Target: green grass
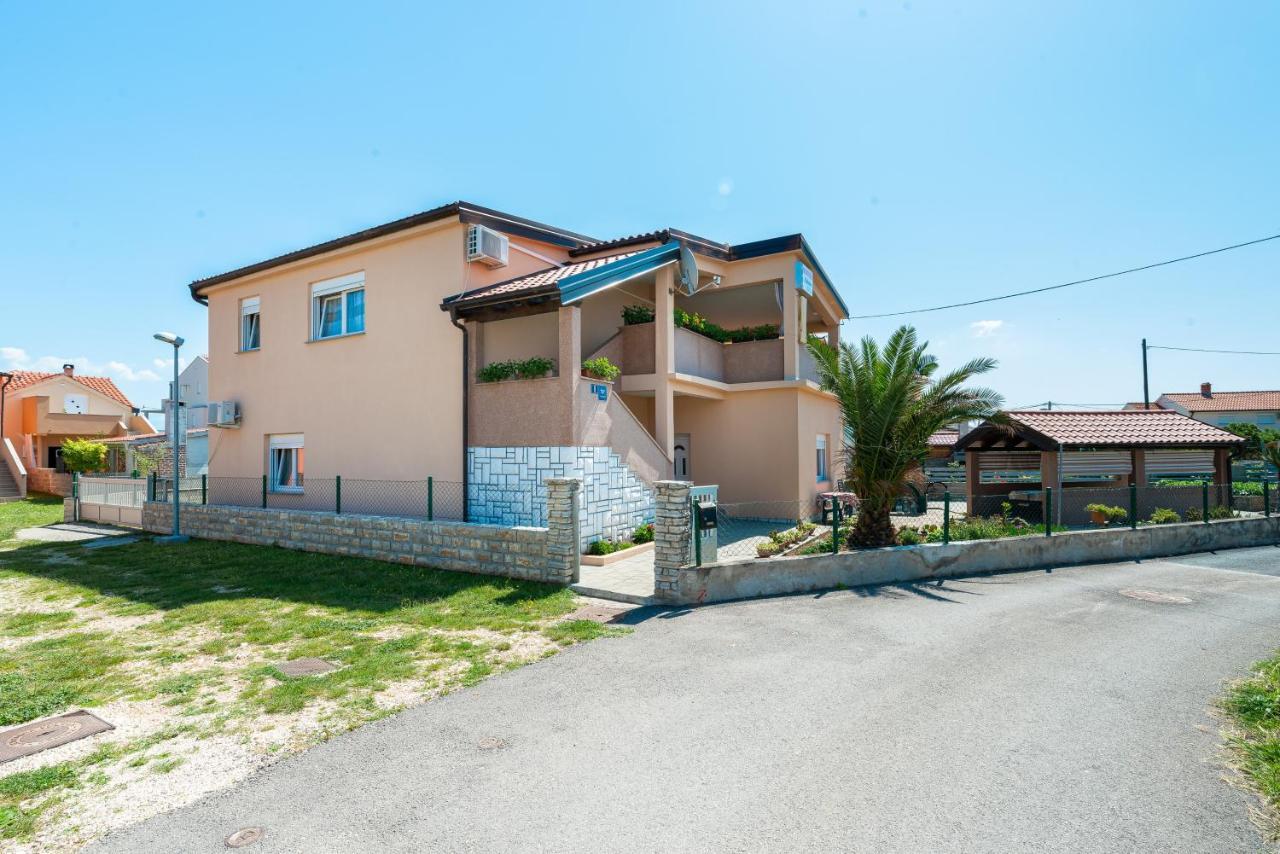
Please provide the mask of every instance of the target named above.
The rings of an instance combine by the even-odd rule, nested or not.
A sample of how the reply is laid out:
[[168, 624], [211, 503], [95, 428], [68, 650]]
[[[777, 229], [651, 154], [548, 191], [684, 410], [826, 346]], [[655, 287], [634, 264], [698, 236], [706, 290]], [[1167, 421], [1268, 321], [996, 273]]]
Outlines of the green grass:
[[1235, 724], [1235, 731], [1229, 740], [1240, 767], [1272, 809], [1273, 816], [1280, 815], [1280, 653], [1255, 665], [1253, 676], [1232, 686], [1221, 704]]
[[17, 544], [12, 539], [16, 531], [24, 528], [42, 526], [62, 521], [63, 515], [63, 501], [61, 497], [36, 493], [29, 493], [28, 497], [21, 501], [0, 503], [0, 546], [10, 547]]
[[52, 804], [52, 800], [42, 799], [33, 804], [29, 802], [47, 792], [74, 787], [78, 784], [78, 769], [71, 763], [66, 762], [0, 777], [0, 839], [22, 839], [30, 836], [41, 813]]

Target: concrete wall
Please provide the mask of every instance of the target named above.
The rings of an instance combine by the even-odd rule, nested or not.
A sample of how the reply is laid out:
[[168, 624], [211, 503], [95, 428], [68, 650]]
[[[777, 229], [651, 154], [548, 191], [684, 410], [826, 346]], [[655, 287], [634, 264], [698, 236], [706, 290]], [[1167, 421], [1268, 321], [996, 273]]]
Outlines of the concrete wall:
[[[1131, 560], [1280, 543], [1280, 517], [1141, 527], [1137, 529], [1072, 532], [1048, 537], [1033, 535], [1006, 539], [879, 549], [827, 555], [735, 561], [696, 568], [684, 565], [677, 572], [669, 564], [683, 555], [687, 565], [687, 529], [663, 532], [664, 528], [655, 525], [656, 555], [674, 557], [655, 563], [656, 597], [674, 604], [693, 604], [857, 586], [905, 582], [980, 574]], [[660, 494], [658, 513], [662, 520], [664, 509]], [[657, 538], [664, 536], [675, 538], [669, 544]]]
[[55, 469], [41, 467], [28, 470], [27, 487], [29, 492], [39, 492], [66, 497], [71, 495], [72, 489], [72, 476], [68, 473], [58, 473]]
[[[539, 314], [474, 324], [474, 328], [480, 339], [480, 359], [473, 369], [477, 370], [491, 363], [512, 360], [524, 360], [534, 356], [541, 356], [556, 363], [558, 359], [558, 332], [557, 315], [554, 311]], [[553, 371], [569, 370], [576, 366], [561, 366], [557, 364]]]
[[784, 341], [780, 339], [733, 343], [723, 345], [725, 370], [724, 381], [730, 383], [741, 383], [779, 380], [783, 378], [784, 362]]
[[[182, 532], [194, 537], [372, 559], [473, 573], [566, 584], [576, 582], [579, 568], [578, 535], [578, 481], [553, 479], [546, 484], [548, 495], [548, 528], [521, 528], [307, 511], [246, 508], [209, 505], [182, 505]], [[143, 507], [142, 525], [146, 530], [161, 534], [170, 532], [172, 507], [167, 503], [148, 502]]]

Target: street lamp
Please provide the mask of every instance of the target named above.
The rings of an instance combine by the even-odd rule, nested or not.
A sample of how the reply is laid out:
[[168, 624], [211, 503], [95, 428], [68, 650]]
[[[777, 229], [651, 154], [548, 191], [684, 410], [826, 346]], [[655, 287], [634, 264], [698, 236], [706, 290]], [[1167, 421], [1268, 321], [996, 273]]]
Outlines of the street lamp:
[[170, 395], [169, 422], [168, 426], [171, 433], [173, 522], [171, 535], [155, 540], [161, 543], [176, 543], [185, 542], [188, 538], [180, 534], [180, 489], [179, 466], [180, 425], [179, 410], [180, 399], [179, 372], [179, 350], [185, 340], [171, 332], [154, 333], [154, 339], [173, 346], [173, 381]]

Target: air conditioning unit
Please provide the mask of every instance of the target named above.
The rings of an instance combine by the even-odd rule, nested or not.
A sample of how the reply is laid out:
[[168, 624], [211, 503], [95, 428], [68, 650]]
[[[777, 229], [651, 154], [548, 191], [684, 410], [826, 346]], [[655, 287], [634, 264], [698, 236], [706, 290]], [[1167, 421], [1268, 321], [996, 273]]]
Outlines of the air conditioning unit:
[[234, 428], [239, 427], [240, 415], [238, 404], [234, 401], [223, 401], [219, 402], [209, 402], [208, 407], [208, 423], [211, 427]]
[[492, 229], [478, 225], [473, 225], [468, 228], [467, 239], [467, 262], [477, 261], [491, 267], [502, 267], [507, 265], [509, 244], [508, 237]]

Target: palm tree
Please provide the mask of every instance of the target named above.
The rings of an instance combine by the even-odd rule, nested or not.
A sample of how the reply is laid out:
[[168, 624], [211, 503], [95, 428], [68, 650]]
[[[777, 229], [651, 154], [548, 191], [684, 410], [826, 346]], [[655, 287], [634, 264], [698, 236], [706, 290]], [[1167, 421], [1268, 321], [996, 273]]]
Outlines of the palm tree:
[[1262, 445], [1262, 451], [1261, 455], [1264, 460], [1280, 470], [1280, 441], [1272, 441]]
[[937, 360], [926, 353], [927, 342], [919, 342], [914, 327], [902, 326], [891, 335], [882, 351], [872, 337], [864, 337], [857, 347], [846, 343], [836, 349], [817, 339], [809, 343], [824, 387], [837, 396], [845, 423], [844, 474], [859, 499], [860, 509], [848, 543], [859, 548], [892, 545], [897, 537], [889, 517], [894, 503], [903, 491], [908, 478], [928, 457], [928, 437], [939, 429], [958, 420], [991, 417], [1002, 404], [1002, 398], [990, 389], [964, 386], [973, 377], [996, 368], [995, 359], [977, 358], [942, 376], [935, 376], [939, 367]]

